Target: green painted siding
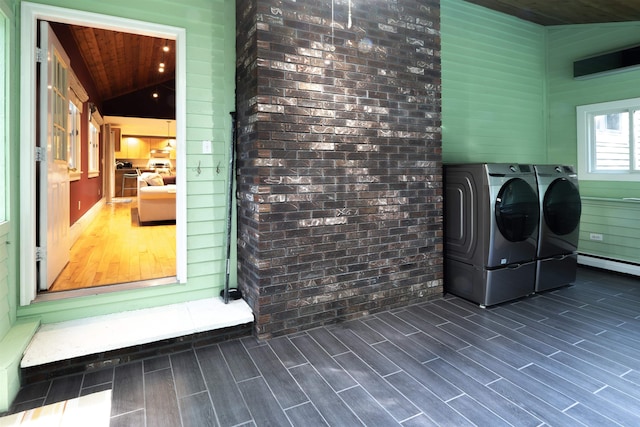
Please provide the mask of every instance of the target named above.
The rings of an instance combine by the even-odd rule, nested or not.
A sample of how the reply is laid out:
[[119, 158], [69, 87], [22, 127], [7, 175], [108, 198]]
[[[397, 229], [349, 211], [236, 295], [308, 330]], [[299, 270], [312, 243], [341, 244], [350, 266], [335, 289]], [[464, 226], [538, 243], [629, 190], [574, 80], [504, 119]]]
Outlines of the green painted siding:
[[[583, 80], [574, 80], [572, 76], [573, 61], [581, 58], [639, 43], [640, 22], [551, 27], [547, 31], [547, 64], [549, 143], [549, 159], [562, 163], [577, 165], [576, 106], [630, 98], [640, 97], [640, 87], [637, 83], [640, 78], [640, 71], [631, 71]], [[584, 199], [579, 248], [579, 252], [621, 260], [640, 263], [640, 254], [637, 242], [640, 235], [638, 220], [640, 211], [637, 204], [621, 202], [624, 197], [640, 197], [640, 182], [592, 181], [582, 180], [580, 184], [581, 196], [586, 197], [617, 199], [608, 201], [602, 200], [596, 202]], [[588, 239], [591, 232], [604, 234], [603, 242], [595, 242]]]
[[[204, 298], [217, 295], [224, 285], [225, 273], [228, 156], [231, 139], [231, 113], [235, 107], [235, 2], [231, 0], [187, 0], [180, 2], [165, 0], [105, 0], [101, 1], [47, 0], [39, 3], [150, 22], [186, 29], [186, 140], [184, 146], [186, 150], [187, 232], [187, 284], [171, 285], [60, 301], [40, 302], [16, 309], [19, 318], [34, 316], [47, 323]], [[202, 140], [212, 140], [214, 153], [205, 155], [200, 152]], [[12, 165], [17, 168], [19, 156], [17, 144], [11, 154]], [[232, 269], [230, 284], [236, 286], [236, 272]], [[18, 192], [17, 184], [12, 186], [11, 192]], [[201, 173], [195, 172], [199, 164]]]
[[[640, 217], [640, 202], [621, 201], [614, 201], [607, 199], [600, 200], [587, 198], [583, 200], [583, 207], [580, 234], [580, 253], [636, 263], [640, 262], [638, 243], [640, 239], [640, 228], [637, 221]], [[602, 234], [604, 240], [600, 241], [590, 240], [590, 233]]]
[[0, 228], [0, 313], [0, 341], [11, 327], [15, 317], [15, 303], [12, 303], [10, 295], [15, 295], [10, 288], [9, 277], [9, 266], [8, 237], [7, 232], [9, 227], [4, 223]]
[[10, 280], [10, 271], [9, 267], [11, 260], [9, 254], [9, 241], [10, 223], [5, 221], [9, 216], [9, 212], [6, 208], [9, 203], [9, 197], [8, 186], [9, 174], [7, 170], [8, 165], [5, 161], [5, 156], [8, 152], [7, 147], [11, 127], [8, 102], [10, 98], [7, 93], [8, 89], [6, 82], [6, 76], [12, 75], [10, 66], [4, 66], [8, 63], [12, 65], [12, 61], [9, 57], [11, 42], [13, 36], [12, 17], [10, 4], [5, 0], [0, 0], [0, 63], [4, 68], [0, 73], [0, 130], [0, 185], [4, 190], [0, 192], [2, 207], [0, 211], [0, 341], [5, 336], [15, 319], [15, 294], [14, 287]]
[[2, 153], [0, 157], [0, 185], [4, 190], [1, 194], [3, 206], [0, 221], [0, 412], [7, 410], [20, 385], [20, 379], [18, 366], [20, 357], [36, 326], [37, 322], [30, 328], [24, 328], [16, 323], [17, 289], [16, 281], [18, 245], [16, 243], [17, 229], [17, 212], [11, 210], [12, 206], [17, 206], [17, 192], [11, 191], [18, 177], [17, 170], [10, 161], [18, 146], [18, 139], [13, 137], [16, 133], [18, 121], [17, 111], [18, 97], [12, 95], [17, 85], [18, 70], [16, 52], [12, 48], [16, 38], [16, 32], [12, 0], [0, 0], [0, 53], [0, 66], [4, 67], [1, 73], [2, 79], [0, 93], [0, 149]]
[[545, 45], [544, 28], [500, 13], [459, 0], [442, 0], [441, 5], [442, 60], [442, 115], [443, 161], [448, 162], [512, 162], [529, 163], [546, 161], [546, 125], [544, 119]]

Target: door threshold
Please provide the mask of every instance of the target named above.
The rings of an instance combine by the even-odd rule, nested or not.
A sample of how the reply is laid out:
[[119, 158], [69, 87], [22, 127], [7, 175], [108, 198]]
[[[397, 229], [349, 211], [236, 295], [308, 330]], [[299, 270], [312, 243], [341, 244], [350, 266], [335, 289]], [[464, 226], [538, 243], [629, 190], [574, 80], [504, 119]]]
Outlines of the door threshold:
[[35, 303], [53, 301], [71, 298], [91, 296], [123, 291], [173, 284], [178, 284], [177, 276], [166, 277], [123, 283], [107, 285], [102, 285], [86, 288], [67, 290], [55, 291], [51, 292], [45, 291], [39, 292], [33, 302]]

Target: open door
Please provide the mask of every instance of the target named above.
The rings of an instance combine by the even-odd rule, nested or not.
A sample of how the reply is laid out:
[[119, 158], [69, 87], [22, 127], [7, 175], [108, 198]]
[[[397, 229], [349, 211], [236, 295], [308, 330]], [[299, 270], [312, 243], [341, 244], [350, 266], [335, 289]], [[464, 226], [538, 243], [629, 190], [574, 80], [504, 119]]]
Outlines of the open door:
[[37, 240], [38, 286], [40, 290], [47, 290], [68, 262], [70, 250], [69, 225], [70, 184], [68, 166], [68, 113], [69, 109], [68, 92], [68, 73], [70, 65], [69, 59], [47, 22], [41, 21], [40, 26], [40, 66], [39, 97], [41, 108], [39, 127], [37, 166], [38, 180], [38, 227]]

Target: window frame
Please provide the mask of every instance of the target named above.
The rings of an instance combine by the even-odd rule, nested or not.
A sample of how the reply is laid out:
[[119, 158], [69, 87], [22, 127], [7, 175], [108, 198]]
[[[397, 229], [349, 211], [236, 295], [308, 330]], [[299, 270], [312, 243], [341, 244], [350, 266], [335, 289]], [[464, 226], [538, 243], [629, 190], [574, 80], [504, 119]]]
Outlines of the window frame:
[[[634, 169], [634, 163], [635, 150], [640, 149], [640, 141], [634, 141], [633, 135], [639, 130], [635, 129], [633, 116], [635, 111], [640, 111], [640, 98], [627, 99], [577, 106], [576, 111], [577, 134], [578, 176], [580, 180], [615, 181], [640, 181], [640, 169]], [[611, 114], [629, 112], [629, 120], [630, 143], [629, 152], [629, 170], [596, 171], [592, 169], [595, 162], [595, 139], [593, 121], [594, 116]]]
[[87, 155], [88, 153], [88, 178], [92, 178], [100, 176], [100, 139], [101, 127], [104, 122], [97, 110], [89, 116], [88, 131], [89, 129], [87, 145], [88, 149]]
[[69, 175], [70, 181], [76, 181], [81, 179], [82, 171], [81, 153], [82, 153], [81, 135], [82, 131], [82, 122], [81, 117], [82, 113], [82, 109], [71, 100], [69, 102], [69, 157]]
[[[70, 181], [76, 181], [81, 179], [82, 173], [82, 137], [84, 128], [82, 119], [82, 115], [84, 108], [84, 103], [88, 100], [89, 96], [72, 69], [69, 69], [69, 106], [70, 110], [69, 121], [69, 144], [68, 142], [69, 152], [68, 156], [69, 162], [69, 175]], [[72, 134], [74, 126], [78, 126], [74, 135]], [[75, 109], [75, 118], [71, 110]]]

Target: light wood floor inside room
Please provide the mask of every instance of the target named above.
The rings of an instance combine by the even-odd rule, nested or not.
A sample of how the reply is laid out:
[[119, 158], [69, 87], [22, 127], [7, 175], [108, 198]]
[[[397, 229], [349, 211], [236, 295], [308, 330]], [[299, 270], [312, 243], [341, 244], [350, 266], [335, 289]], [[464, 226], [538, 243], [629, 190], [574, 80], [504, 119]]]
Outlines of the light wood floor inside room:
[[95, 219], [71, 248], [70, 261], [48, 291], [60, 291], [131, 282], [176, 276], [176, 232], [175, 224], [148, 225], [140, 226], [137, 221], [136, 201], [134, 197], [129, 203], [115, 203], [105, 205]]

